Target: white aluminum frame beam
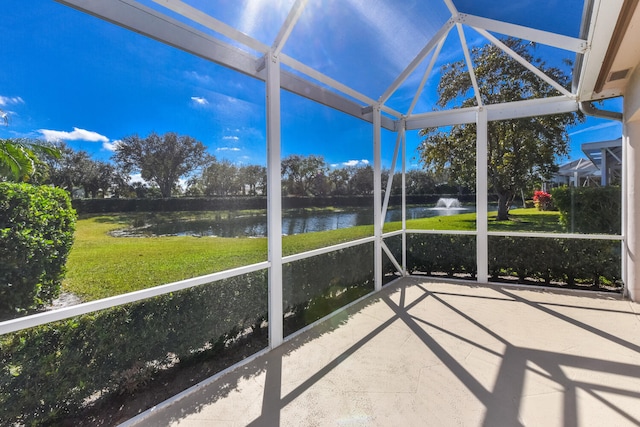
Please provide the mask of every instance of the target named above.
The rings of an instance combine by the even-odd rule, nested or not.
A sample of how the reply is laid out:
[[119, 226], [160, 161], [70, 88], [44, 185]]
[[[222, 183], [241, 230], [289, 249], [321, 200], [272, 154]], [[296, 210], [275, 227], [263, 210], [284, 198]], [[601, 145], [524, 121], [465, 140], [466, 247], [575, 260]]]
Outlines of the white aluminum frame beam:
[[266, 269], [271, 265], [267, 260], [260, 263], [244, 266], [176, 282], [169, 283], [153, 287], [92, 301], [65, 307], [51, 311], [48, 311], [0, 322], [0, 335], [6, 334], [33, 327], [86, 314], [167, 294], [199, 286], [207, 285], [214, 282]]
[[409, 108], [406, 114], [407, 117], [411, 116], [416, 105], [422, 94], [425, 85], [428, 79], [431, 75], [433, 69], [446, 39], [445, 35], [438, 43], [436, 47], [430, 62], [425, 71], [415, 95]]
[[474, 90], [474, 94], [478, 108], [483, 106], [482, 99], [475, 72], [475, 68], [470, 56], [470, 54], [462, 25], [458, 23], [456, 25], [459, 37], [468, 71], [472, 84]]
[[306, 6], [308, 0], [297, 0], [295, 4], [292, 7], [287, 17], [275, 39], [272, 45], [272, 50], [275, 55], [279, 55], [295, 26]]
[[476, 153], [476, 229], [477, 233], [476, 240], [476, 255], [477, 271], [476, 278], [479, 283], [488, 283], [488, 115], [488, 111], [484, 108], [479, 108], [476, 116], [477, 130]]
[[382, 238], [381, 205], [382, 199], [381, 168], [381, 111], [378, 105], [373, 105], [373, 145], [374, 167], [374, 181], [373, 185], [374, 197], [374, 284], [374, 290], [378, 291], [382, 289]]
[[404, 119], [401, 123], [400, 132], [402, 132], [402, 148], [401, 146], [402, 154], [402, 230], [402, 272], [403, 276], [407, 276], [407, 252], [406, 250], [407, 246], [406, 225], [406, 129]]
[[415, 70], [420, 64], [437, 45], [442, 39], [447, 37], [448, 33], [455, 24], [455, 22], [450, 19], [441, 27], [425, 46], [382, 95], [377, 102], [381, 105], [385, 103], [400, 86]]
[[[483, 106], [487, 111], [488, 117], [488, 121], [505, 120], [527, 117], [575, 112], [579, 109], [578, 104], [575, 99], [570, 99], [563, 96], [535, 99]], [[427, 113], [414, 115], [406, 119], [406, 130], [416, 130], [426, 128], [473, 123], [476, 121], [476, 112], [479, 107], [468, 107], [459, 109]]]
[[[273, 53], [279, 56], [282, 63], [306, 75], [355, 99], [368, 105], [372, 105], [375, 101], [368, 97], [304, 64], [280, 52], [281, 51], [297, 20], [300, 16], [306, 4], [306, 0], [296, 2], [293, 6], [273, 45]], [[244, 45], [263, 54], [271, 49], [261, 42], [212, 17], [180, 0], [152, 0], [155, 2], [179, 14]], [[400, 117], [399, 113], [387, 107], [382, 106], [384, 112]], [[259, 71], [264, 64], [261, 59], [257, 59], [258, 63], [257, 70]]]
[[586, 51], [588, 47], [587, 41], [582, 39], [563, 35], [514, 24], [504, 22], [468, 14], [459, 14], [457, 17], [457, 22], [466, 25], [477, 28], [531, 41], [549, 46], [578, 53], [582, 53]]
[[248, 47], [263, 54], [267, 53], [270, 49], [270, 47], [227, 24], [180, 0], [151, 0], [157, 4], [191, 20], [224, 36], [243, 44]]
[[268, 260], [270, 264], [268, 275], [268, 313], [269, 345], [271, 349], [283, 344], [283, 310], [282, 225], [281, 154], [280, 73], [280, 64], [277, 55], [269, 53], [266, 64], [267, 75], [266, 88], [267, 142], [267, 199], [268, 253]]
[[476, 31], [502, 50], [515, 60], [548, 84], [558, 91], [563, 95], [571, 98], [575, 98], [574, 94], [573, 94], [538, 68], [533, 65], [498, 39], [487, 31], [482, 29], [473, 27]]
[[[241, 49], [223, 42], [209, 35], [132, 0], [55, 0], [63, 4], [176, 48], [262, 81], [266, 81], [266, 72], [263, 67], [258, 70], [257, 63], [261, 60]], [[368, 122], [372, 123], [373, 117], [365, 108], [374, 101], [354, 91], [348, 95], [364, 103], [359, 104], [327, 88], [309, 81], [293, 73], [281, 70], [281, 85], [282, 89]], [[325, 85], [339, 91], [348, 88], [318, 73], [314, 78]], [[383, 115], [381, 124], [384, 128], [392, 131], [396, 130], [396, 122]], [[385, 107], [384, 112], [400, 117], [399, 113]], [[285, 63], [282, 53], [280, 57], [281, 63]], [[332, 82], [340, 87], [333, 87]], [[371, 102], [365, 102], [360, 99], [365, 99]]]
[[389, 171], [388, 179], [386, 184], [385, 197], [383, 203], [381, 214], [381, 226], [384, 227], [385, 220], [386, 216], [393, 183], [393, 180], [395, 173], [398, 155], [402, 139], [404, 133], [404, 129], [400, 129], [397, 134], [393, 157], [391, 167]]

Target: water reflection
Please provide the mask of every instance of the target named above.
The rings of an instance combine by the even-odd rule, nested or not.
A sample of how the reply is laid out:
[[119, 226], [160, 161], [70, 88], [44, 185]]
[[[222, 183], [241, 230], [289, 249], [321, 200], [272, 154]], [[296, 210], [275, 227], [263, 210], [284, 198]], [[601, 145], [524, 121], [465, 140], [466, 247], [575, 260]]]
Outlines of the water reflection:
[[[189, 236], [203, 237], [208, 236], [231, 237], [263, 237], [267, 235], [267, 220], [266, 211], [253, 211], [246, 213], [228, 212], [215, 214], [206, 218], [192, 219], [176, 218], [171, 220], [156, 218], [147, 219], [143, 226], [125, 230], [114, 234], [120, 236]], [[350, 208], [341, 210], [313, 210], [295, 209], [283, 211], [282, 230], [283, 234], [289, 235], [346, 228], [362, 225], [373, 225], [373, 210], [369, 208]], [[465, 212], [475, 212], [475, 206], [450, 208], [426, 207], [417, 206], [406, 208], [406, 219], [416, 219], [444, 215], [453, 215]], [[400, 208], [389, 208], [386, 217], [387, 222], [402, 221], [402, 212]]]

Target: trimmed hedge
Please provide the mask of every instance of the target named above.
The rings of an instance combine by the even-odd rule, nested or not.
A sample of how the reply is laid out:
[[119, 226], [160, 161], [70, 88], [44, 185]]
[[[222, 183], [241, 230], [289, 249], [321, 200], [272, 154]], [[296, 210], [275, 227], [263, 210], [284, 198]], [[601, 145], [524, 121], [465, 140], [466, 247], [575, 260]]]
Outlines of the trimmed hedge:
[[[88, 401], [128, 393], [143, 388], [167, 368], [223, 356], [229, 352], [225, 348], [241, 337], [248, 337], [250, 333], [264, 335], [268, 308], [267, 275], [266, 270], [219, 281], [174, 293], [37, 327], [0, 337], [0, 412], [3, 424], [50, 425], [75, 416], [86, 407]], [[285, 336], [374, 290], [373, 289], [373, 243], [370, 243], [285, 264], [283, 268], [284, 280]]]
[[[619, 287], [620, 277], [621, 250], [619, 241], [547, 238], [508, 237], [489, 236], [489, 273], [492, 281], [510, 281], [510, 277], [516, 278], [519, 283], [538, 283], [571, 286], [588, 285], [597, 289], [605, 285], [608, 290]], [[420, 234], [408, 234], [408, 268], [409, 272], [463, 278], [474, 278], [476, 273], [476, 249], [475, 236]]]
[[112, 393], [123, 394], [145, 386], [160, 370], [205, 354], [213, 358], [223, 351], [226, 343], [248, 330], [259, 331], [267, 312], [267, 297], [266, 272], [262, 271], [220, 281], [210, 284], [21, 331], [0, 337], [0, 356], [3, 364], [0, 370], [0, 411], [3, 423], [17, 423], [31, 425], [48, 425], [79, 412], [87, 399]]
[[413, 233], [407, 235], [407, 268], [411, 273], [418, 272], [429, 275], [433, 275], [437, 273], [446, 275], [450, 277], [462, 277], [472, 279], [476, 277], [476, 236], [437, 234], [423, 234]]
[[608, 234], [621, 234], [621, 188], [617, 186], [607, 186], [605, 187], [560, 187], [552, 190], [552, 199], [554, 204], [560, 212], [560, 221], [567, 231], [571, 232], [591, 234], [601, 233]]
[[601, 285], [616, 286], [621, 277], [621, 250], [619, 241], [596, 240], [506, 237], [489, 236], [489, 271], [494, 280], [498, 280], [502, 276], [516, 276], [520, 283], [524, 283], [527, 279], [540, 281], [548, 285], [552, 283], [563, 284], [573, 287], [578, 284], [587, 285], [597, 288]]
[[283, 269], [283, 303], [285, 315], [285, 335], [290, 334], [374, 290], [374, 264], [373, 243], [364, 244], [284, 264]]
[[0, 182], [0, 320], [8, 319], [27, 312], [53, 300], [59, 294], [67, 257], [72, 245], [76, 216], [66, 192], [62, 189], [45, 186], [34, 186], [29, 184]]

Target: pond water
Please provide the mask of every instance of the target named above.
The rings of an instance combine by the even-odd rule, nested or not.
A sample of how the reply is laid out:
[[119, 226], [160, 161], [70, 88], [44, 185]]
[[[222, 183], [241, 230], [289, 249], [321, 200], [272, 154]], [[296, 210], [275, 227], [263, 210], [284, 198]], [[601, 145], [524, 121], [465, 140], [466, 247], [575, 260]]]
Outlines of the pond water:
[[[251, 212], [227, 212], [216, 214], [200, 219], [147, 219], [144, 226], [120, 231], [113, 234], [119, 236], [140, 237], [163, 236], [190, 236], [203, 237], [207, 236], [230, 237], [264, 237], [267, 233], [267, 222], [266, 211], [253, 211]], [[282, 234], [289, 235], [345, 228], [362, 225], [373, 225], [373, 211], [369, 208], [347, 208], [339, 210], [300, 210], [296, 209], [283, 211]], [[455, 207], [426, 207], [416, 206], [407, 208], [407, 219], [415, 219], [445, 215], [452, 215], [475, 211], [475, 206]], [[401, 221], [402, 213], [400, 208], [389, 208], [386, 217], [387, 222]]]

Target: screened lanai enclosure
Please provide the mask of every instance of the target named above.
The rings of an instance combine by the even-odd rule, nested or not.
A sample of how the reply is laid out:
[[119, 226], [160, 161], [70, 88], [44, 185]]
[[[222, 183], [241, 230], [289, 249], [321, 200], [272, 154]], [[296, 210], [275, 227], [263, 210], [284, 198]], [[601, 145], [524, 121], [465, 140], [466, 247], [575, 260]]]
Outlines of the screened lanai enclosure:
[[[212, 369], [211, 374], [283, 345], [337, 311], [371, 296], [408, 276], [436, 278], [447, 283], [485, 284], [496, 283], [606, 292], [636, 301], [640, 298], [637, 227], [640, 181], [636, 174], [640, 136], [640, 53], [634, 41], [639, 28], [637, 1], [621, 0], [524, 1], [498, 0], [359, 1], [287, 0], [278, 1], [70, 0], [57, 2], [94, 40], [122, 40], [122, 52], [110, 51], [114, 82], [130, 78], [132, 98], [136, 98], [136, 85], [153, 85], [159, 98], [188, 94], [198, 109], [190, 116], [164, 117], [187, 133], [204, 122], [208, 132], [224, 128], [223, 145], [208, 148], [218, 156], [247, 150], [253, 163], [266, 167], [265, 246], [260, 260], [238, 257], [234, 265], [178, 280], [150, 284], [143, 289], [0, 322], [3, 343], [2, 407], [12, 408], [11, 422], [26, 423], [75, 412], [117, 389], [134, 391], [157, 386], [156, 375], [229, 350], [227, 365]], [[523, 208], [527, 196], [552, 177], [535, 162], [543, 155], [557, 163], [568, 154], [569, 130], [587, 120], [619, 125], [622, 140], [621, 167], [598, 210], [589, 205], [583, 189], [568, 187], [558, 197], [558, 207], [565, 210], [562, 227], [548, 228], [543, 211], [536, 220], [498, 221], [501, 207]], [[286, 216], [295, 199], [287, 191], [284, 160], [293, 155], [324, 157], [330, 165], [367, 169], [365, 197], [356, 198], [370, 226], [300, 244], [314, 231], [290, 233]], [[465, 181], [447, 192], [445, 199], [458, 199], [447, 213], [465, 215], [464, 226], [452, 225], [443, 214], [439, 222], [423, 222], [420, 212], [437, 209], [436, 198], [421, 198], [410, 192], [411, 171], [428, 170], [438, 163], [437, 177], [463, 177]], [[533, 124], [529, 140], [506, 133], [524, 123]], [[117, 120], [117, 101], [104, 97], [110, 119]], [[118, 71], [135, 58], [144, 58], [142, 69]], [[48, 369], [35, 359], [44, 354], [50, 361]], [[160, 45], [163, 54], [151, 57], [148, 50]], [[540, 154], [542, 143], [560, 149]], [[123, 34], [137, 33], [131, 45]], [[43, 393], [17, 392], [35, 387]], [[193, 259], [207, 263], [194, 249]], [[145, 261], [129, 259], [130, 266]], [[126, 121], [147, 120], [133, 116]]]

